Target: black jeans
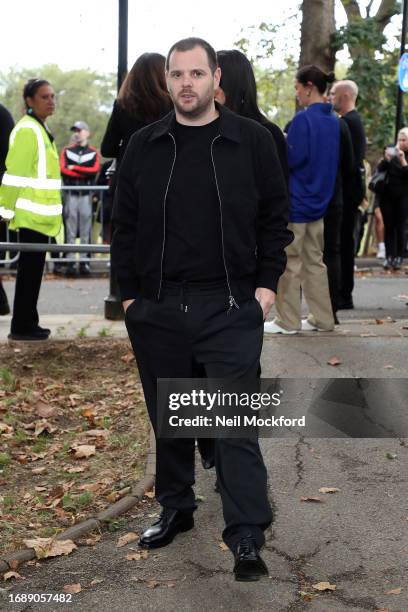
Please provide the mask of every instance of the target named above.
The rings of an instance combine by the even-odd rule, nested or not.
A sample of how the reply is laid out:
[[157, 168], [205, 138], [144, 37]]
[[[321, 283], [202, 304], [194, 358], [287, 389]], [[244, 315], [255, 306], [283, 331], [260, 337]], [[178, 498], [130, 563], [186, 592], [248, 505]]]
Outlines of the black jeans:
[[[18, 263], [11, 329], [11, 333], [27, 333], [35, 329], [38, 325], [39, 319], [37, 309], [37, 303], [43, 274], [46, 252], [21, 252]], [[30, 229], [20, 228], [20, 241], [27, 243], [47, 243], [49, 238], [45, 235]]]
[[[240, 309], [232, 308], [229, 314], [228, 293], [225, 289], [214, 291], [183, 290], [183, 311], [180, 307], [180, 291], [167, 292], [160, 302], [139, 296], [127, 310], [125, 321], [138, 366], [150, 418], [155, 432], [157, 423], [157, 378], [192, 378], [197, 371], [197, 364], [204, 369], [207, 378], [240, 378], [257, 379], [260, 355], [263, 341], [263, 312], [254, 297], [239, 302]], [[240, 538], [250, 531], [260, 548], [264, 542], [264, 530], [271, 524], [272, 514], [267, 495], [267, 474], [257, 439], [224, 439], [215, 439], [215, 459], [217, 476], [223, 507], [225, 526], [222, 538], [233, 551]], [[156, 497], [161, 505], [187, 512], [195, 510], [195, 496], [193, 491], [195, 439], [170, 439], [156, 438]]]
[[393, 198], [385, 196], [380, 198], [380, 208], [383, 216], [384, 226], [384, 238], [386, 254], [386, 258], [403, 257], [405, 250], [404, 238], [405, 234], [405, 225], [408, 214], [408, 197], [398, 198]]

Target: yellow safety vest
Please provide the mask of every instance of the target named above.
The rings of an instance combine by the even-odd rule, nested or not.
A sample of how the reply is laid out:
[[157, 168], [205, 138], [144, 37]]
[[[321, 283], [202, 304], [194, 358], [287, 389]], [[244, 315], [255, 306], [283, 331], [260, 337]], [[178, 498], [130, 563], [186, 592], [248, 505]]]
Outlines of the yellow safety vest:
[[43, 126], [35, 119], [27, 115], [18, 122], [11, 133], [9, 150], [6, 160], [6, 169], [0, 188], [0, 216], [10, 220], [10, 229], [28, 228], [49, 236], [57, 236], [60, 230], [62, 218], [61, 189], [61, 179], [58, 154], [55, 143], [51, 141]]

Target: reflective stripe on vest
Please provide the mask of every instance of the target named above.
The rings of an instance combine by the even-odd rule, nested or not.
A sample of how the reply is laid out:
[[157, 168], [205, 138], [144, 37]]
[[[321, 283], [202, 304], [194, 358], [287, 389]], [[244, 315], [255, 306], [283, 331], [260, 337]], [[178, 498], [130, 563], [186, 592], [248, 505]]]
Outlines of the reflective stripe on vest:
[[61, 179], [31, 178], [14, 175], [11, 175], [6, 172], [3, 176], [2, 184], [15, 187], [30, 187], [34, 189], [49, 190], [57, 190], [61, 189]]
[[38, 145], [38, 158], [37, 175], [38, 179], [42, 179], [47, 180], [46, 169], [46, 150], [45, 145], [40, 127], [34, 122], [24, 121], [15, 127], [11, 135], [10, 140], [10, 147], [14, 142], [14, 140], [18, 131], [24, 128], [28, 128], [33, 130], [36, 136]]
[[27, 199], [22, 198], [18, 198], [16, 202], [15, 208], [20, 209], [39, 214], [43, 216], [54, 216], [58, 215], [62, 213], [62, 204], [45, 204], [37, 203]]

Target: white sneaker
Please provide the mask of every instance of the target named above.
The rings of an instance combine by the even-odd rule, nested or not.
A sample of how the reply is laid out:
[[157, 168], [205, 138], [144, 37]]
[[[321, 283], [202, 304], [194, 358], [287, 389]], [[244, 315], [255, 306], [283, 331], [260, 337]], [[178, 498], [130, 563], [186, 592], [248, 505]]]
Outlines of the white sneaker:
[[301, 324], [301, 330], [304, 331], [325, 331], [321, 329], [320, 329], [316, 326], [312, 325], [307, 319], [302, 319]]
[[381, 259], [385, 259], [386, 254], [385, 251], [385, 244], [382, 242], [378, 244], [378, 248], [376, 256], [376, 258]]
[[285, 334], [291, 335], [299, 333], [296, 331], [298, 330], [287, 330], [284, 328], [275, 323], [275, 321], [271, 321], [273, 322], [265, 322], [264, 325], [264, 333]]

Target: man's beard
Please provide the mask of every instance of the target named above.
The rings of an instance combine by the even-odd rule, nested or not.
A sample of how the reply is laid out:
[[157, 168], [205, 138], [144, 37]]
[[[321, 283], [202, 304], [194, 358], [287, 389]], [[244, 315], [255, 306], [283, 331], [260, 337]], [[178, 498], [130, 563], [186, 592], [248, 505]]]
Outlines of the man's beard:
[[187, 118], [195, 118], [199, 117], [207, 112], [213, 103], [214, 99], [214, 91], [209, 89], [201, 98], [196, 98], [196, 104], [189, 109], [184, 107], [179, 103], [177, 99], [172, 96], [173, 101], [175, 108], [179, 114]]

